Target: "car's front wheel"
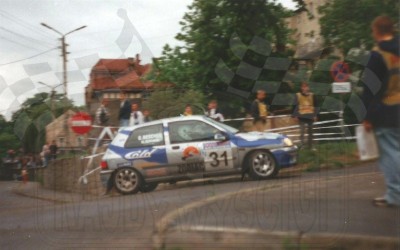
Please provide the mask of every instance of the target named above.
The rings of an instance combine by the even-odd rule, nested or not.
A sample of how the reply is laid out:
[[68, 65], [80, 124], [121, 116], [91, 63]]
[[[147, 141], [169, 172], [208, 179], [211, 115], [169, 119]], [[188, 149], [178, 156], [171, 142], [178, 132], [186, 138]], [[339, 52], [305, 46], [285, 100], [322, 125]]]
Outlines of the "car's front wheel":
[[122, 194], [134, 194], [138, 192], [141, 184], [141, 178], [138, 172], [135, 170], [131, 168], [121, 168], [116, 171], [116, 172], [114, 176], [114, 185], [117, 191]]
[[246, 165], [247, 165], [249, 175], [253, 180], [257, 180], [270, 178], [275, 176], [279, 173], [279, 169], [273, 156], [270, 152], [261, 150], [257, 150], [257, 151], [252, 152], [247, 159]]

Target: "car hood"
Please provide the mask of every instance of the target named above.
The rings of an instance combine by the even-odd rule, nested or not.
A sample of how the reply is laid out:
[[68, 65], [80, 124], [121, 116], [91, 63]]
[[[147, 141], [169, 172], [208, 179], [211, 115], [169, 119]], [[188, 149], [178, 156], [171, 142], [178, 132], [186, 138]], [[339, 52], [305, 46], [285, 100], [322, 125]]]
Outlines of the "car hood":
[[274, 147], [283, 146], [283, 140], [285, 136], [275, 133], [253, 132], [249, 132], [245, 133], [239, 133], [234, 135], [233, 142], [234, 143], [239, 147], [252, 147], [267, 146]]

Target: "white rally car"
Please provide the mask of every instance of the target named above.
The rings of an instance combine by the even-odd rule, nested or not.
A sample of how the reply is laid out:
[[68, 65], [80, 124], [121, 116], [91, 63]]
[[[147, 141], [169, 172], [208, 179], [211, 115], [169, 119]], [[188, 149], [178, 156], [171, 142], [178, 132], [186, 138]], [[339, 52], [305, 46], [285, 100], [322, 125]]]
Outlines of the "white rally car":
[[114, 185], [118, 192], [125, 194], [135, 193], [139, 191], [146, 192], [154, 190], [159, 183], [233, 174], [243, 174], [248, 173], [251, 178], [256, 180], [269, 178], [275, 176], [281, 168], [289, 167], [297, 164], [297, 148], [288, 137], [279, 134], [255, 132], [241, 133], [236, 129], [203, 116], [186, 116], [159, 120], [135, 126], [122, 128], [107, 149], [101, 163], [101, 178], [104, 185]]

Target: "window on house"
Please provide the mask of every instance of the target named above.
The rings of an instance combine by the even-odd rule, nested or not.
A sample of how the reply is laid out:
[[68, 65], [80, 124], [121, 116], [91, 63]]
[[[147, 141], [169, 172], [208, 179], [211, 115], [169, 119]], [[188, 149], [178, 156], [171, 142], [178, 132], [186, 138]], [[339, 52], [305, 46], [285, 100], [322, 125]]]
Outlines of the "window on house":
[[63, 137], [59, 137], [58, 140], [58, 145], [61, 147], [65, 147], [66, 141], [65, 143], [65, 138]]

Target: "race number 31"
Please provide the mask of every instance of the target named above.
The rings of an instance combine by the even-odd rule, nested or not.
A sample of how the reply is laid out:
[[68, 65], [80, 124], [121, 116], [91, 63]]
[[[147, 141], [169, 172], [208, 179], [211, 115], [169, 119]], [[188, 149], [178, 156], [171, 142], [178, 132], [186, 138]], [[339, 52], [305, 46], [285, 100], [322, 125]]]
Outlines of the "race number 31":
[[[223, 161], [224, 166], [227, 166], [228, 164], [228, 159], [227, 152], [225, 151], [221, 154], [219, 156], [217, 152], [210, 152], [209, 156], [212, 160], [213, 161], [209, 164], [213, 167], [218, 167]], [[222, 161], [220, 160], [222, 157]]]

